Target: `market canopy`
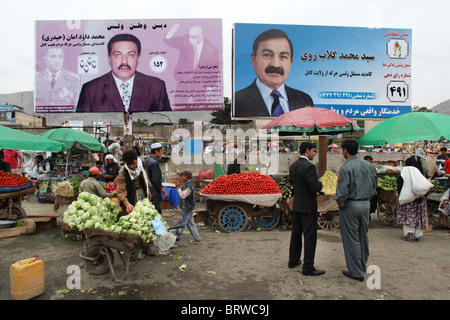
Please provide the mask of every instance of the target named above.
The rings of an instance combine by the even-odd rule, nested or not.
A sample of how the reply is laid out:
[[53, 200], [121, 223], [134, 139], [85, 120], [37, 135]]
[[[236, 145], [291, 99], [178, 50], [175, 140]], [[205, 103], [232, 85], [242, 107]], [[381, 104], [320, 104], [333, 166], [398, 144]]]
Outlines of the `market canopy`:
[[263, 127], [267, 133], [275, 133], [277, 129], [279, 136], [301, 135], [305, 134], [314, 135], [335, 135], [341, 133], [362, 130], [354, 121], [329, 109], [314, 107], [306, 107], [300, 109], [294, 110], [286, 113], [276, 118]]
[[368, 145], [381, 146], [387, 144], [407, 143], [411, 142], [424, 140], [439, 141], [441, 138], [446, 139], [450, 139], [450, 115], [428, 112], [410, 112], [410, 113], [399, 115], [385, 120], [374, 127], [359, 139], [359, 145], [364, 146]]
[[85, 132], [68, 128], [60, 128], [56, 129], [52, 129], [41, 134], [40, 136], [56, 141], [60, 142], [68, 149], [72, 147], [78, 143], [82, 146], [92, 151], [94, 151], [106, 153], [107, 151], [103, 144], [89, 134]]
[[46, 138], [41, 136], [10, 128], [5, 126], [0, 126], [0, 148], [5, 149], [21, 150], [40, 151], [59, 152], [67, 150], [62, 143], [52, 140]]
[[263, 127], [268, 134], [278, 132], [278, 136], [288, 136], [308, 134], [309, 135], [319, 135], [319, 177], [327, 170], [327, 135], [334, 135], [346, 132], [350, 132], [362, 130], [354, 121], [329, 109], [314, 107], [306, 107], [300, 109], [294, 110], [281, 115], [273, 120]]

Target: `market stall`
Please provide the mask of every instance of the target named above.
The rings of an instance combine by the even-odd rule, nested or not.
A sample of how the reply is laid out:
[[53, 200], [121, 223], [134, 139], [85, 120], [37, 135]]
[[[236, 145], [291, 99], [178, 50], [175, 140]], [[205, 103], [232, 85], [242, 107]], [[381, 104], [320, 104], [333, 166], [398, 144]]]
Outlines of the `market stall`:
[[[323, 188], [320, 195], [317, 196], [318, 212], [318, 227], [324, 230], [333, 230], [339, 228], [339, 208], [336, 199], [337, 175], [331, 171], [326, 171], [319, 180], [323, 183]], [[286, 227], [292, 228], [293, 202], [293, 185], [290, 176], [284, 176], [278, 183], [279, 186], [282, 193], [282, 220]]]
[[200, 196], [206, 198], [206, 205], [208, 214], [212, 217], [213, 221], [218, 223], [221, 229], [227, 232], [237, 232], [245, 230], [251, 218], [256, 225], [256, 228], [268, 230], [277, 226], [280, 220], [280, 215], [281, 207], [279, 202], [281, 198], [280, 190], [276, 182], [270, 176], [262, 174], [258, 172], [244, 172], [225, 176], [219, 176], [207, 185], [201, 191]]
[[[22, 201], [25, 196], [33, 194], [36, 190], [31, 180], [18, 174], [0, 171], [0, 217], [2, 232], [2, 237], [10, 236], [14, 236], [22, 234], [27, 234], [34, 231], [36, 227], [33, 221], [26, 219], [27, 215], [22, 206]], [[0, 148], [5, 149], [22, 150], [41, 151], [60, 152], [66, 150], [64, 146], [60, 143], [49, 139], [0, 125]]]
[[[56, 195], [55, 192], [56, 187], [59, 183], [69, 179], [74, 179], [73, 184], [78, 185], [88, 174], [88, 169], [96, 164], [92, 156], [92, 152], [99, 152], [106, 153], [107, 151], [103, 144], [89, 134], [85, 132], [68, 128], [60, 128], [46, 131], [39, 136], [61, 143], [67, 150], [66, 156], [60, 153], [56, 155], [54, 161], [55, 167], [50, 175], [40, 178], [37, 183], [38, 193], [38, 201], [45, 202], [55, 203], [56, 200], [58, 206], [71, 200], [72, 199], [62, 199], [63, 195]], [[78, 191], [75, 190], [75, 197]]]
[[[418, 141], [437, 141], [450, 138], [450, 116], [443, 114], [428, 112], [412, 112], [405, 114], [396, 116], [385, 120], [377, 125], [359, 139], [359, 146], [380, 146], [388, 144], [407, 143], [414, 142], [414, 147]], [[388, 225], [396, 225], [396, 214], [398, 203], [398, 193], [389, 186], [384, 191], [380, 184], [384, 181], [379, 181], [379, 188], [382, 192], [378, 196], [378, 207], [377, 211], [381, 221]], [[444, 191], [439, 188], [448, 188], [447, 179], [441, 180], [436, 178], [430, 181], [440, 185], [431, 189], [427, 196], [427, 206], [430, 224], [435, 225], [439, 224], [439, 215], [437, 209], [440, 197]], [[396, 172], [389, 172], [378, 172], [379, 174], [393, 176], [400, 173], [400, 169]]]
[[[352, 120], [329, 109], [314, 107], [307, 107], [288, 112], [276, 118], [263, 127], [267, 133], [278, 133], [279, 136], [302, 136], [306, 134], [310, 136], [315, 135], [319, 135], [318, 156], [318, 170], [320, 179], [327, 171], [327, 156], [328, 146], [327, 144], [328, 136], [348, 132], [360, 131], [362, 129]], [[331, 230], [339, 227], [339, 211], [335, 200], [328, 195], [325, 197], [318, 197], [319, 215], [318, 219], [320, 227], [326, 230]], [[292, 222], [292, 206], [288, 206], [290, 202], [288, 198], [283, 204], [284, 220], [287, 226], [290, 226]]]

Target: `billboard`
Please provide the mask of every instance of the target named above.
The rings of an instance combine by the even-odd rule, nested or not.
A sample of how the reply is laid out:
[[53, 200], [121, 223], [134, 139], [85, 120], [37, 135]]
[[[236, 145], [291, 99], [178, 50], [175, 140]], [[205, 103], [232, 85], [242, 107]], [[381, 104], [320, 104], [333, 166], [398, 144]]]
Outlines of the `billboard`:
[[[327, 108], [349, 117], [358, 118], [387, 118], [411, 111], [411, 45], [412, 33], [411, 29], [382, 28], [374, 29], [352, 27], [252, 24], [236, 23], [234, 27], [233, 117], [273, 117], [291, 110], [309, 106]], [[282, 92], [271, 93], [275, 89]]]
[[138, 20], [85, 20], [35, 21], [36, 57], [35, 94], [35, 113], [94, 112], [130, 112], [214, 110], [223, 110], [223, 69], [222, 46], [222, 19], [140, 19]]

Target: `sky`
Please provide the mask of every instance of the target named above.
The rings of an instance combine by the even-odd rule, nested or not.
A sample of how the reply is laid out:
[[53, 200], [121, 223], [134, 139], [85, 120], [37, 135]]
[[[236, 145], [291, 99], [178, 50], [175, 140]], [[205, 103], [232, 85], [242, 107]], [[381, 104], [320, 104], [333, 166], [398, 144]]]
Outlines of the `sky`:
[[412, 106], [426, 107], [430, 108], [450, 98], [450, 91], [447, 87], [450, 64], [450, 25], [447, 21], [450, 10], [450, 1], [444, 0], [419, 1], [415, 0], [379, 0], [375, 1], [355, 0], [286, 0], [282, 1], [254, 0], [230, 0], [226, 1], [206, 0], [130, 0], [126, 1], [82, 0], [73, 1], [65, 0], [21, 0], [2, 3], [2, 13], [0, 38], [3, 45], [0, 62], [0, 94], [34, 90], [35, 57], [34, 30], [35, 20], [58, 20], [133, 19], [145, 19], [168, 18], [174, 19], [193, 18], [222, 18], [223, 27], [224, 96], [232, 98], [232, 29], [234, 23], [257, 23], [387, 28], [399, 28], [412, 29]]

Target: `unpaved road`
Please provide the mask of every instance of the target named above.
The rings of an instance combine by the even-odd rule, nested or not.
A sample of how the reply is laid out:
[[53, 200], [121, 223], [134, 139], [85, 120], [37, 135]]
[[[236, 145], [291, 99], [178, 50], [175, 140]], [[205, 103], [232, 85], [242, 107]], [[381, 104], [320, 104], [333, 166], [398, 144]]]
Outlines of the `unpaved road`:
[[[316, 257], [316, 267], [327, 271], [324, 275], [316, 277], [304, 276], [295, 269], [287, 268], [290, 231], [280, 227], [270, 231], [247, 230], [239, 233], [221, 233], [218, 227], [210, 226], [199, 228], [204, 243], [200, 245], [190, 245], [191, 234], [184, 234], [178, 248], [171, 249], [170, 255], [158, 255], [148, 260], [141, 260], [130, 269], [127, 279], [120, 283], [113, 282], [111, 273], [95, 276], [87, 272], [83, 260], [79, 258], [80, 243], [62, 235], [59, 227], [48, 230], [38, 230], [35, 234], [4, 239], [0, 239], [0, 300], [10, 300], [10, 267], [14, 262], [31, 257], [39, 257], [45, 261], [45, 292], [34, 300], [187, 300], [390, 300], [450, 300], [450, 260], [449, 256], [450, 234], [446, 231], [425, 232], [423, 241], [415, 243], [401, 241], [402, 232], [400, 228], [383, 226], [373, 214], [369, 231], [370, 253], [368, 265], [376, 265], [380, 271], [380, 288], [369, 289], [366, 282], [360, 282], [344, 277], [341, 272], [346, 269], [339, 230], [329, 231], [319, 230]], [[67, 289], [67, 268], [72, 265], [79, 266], [81, 273], [81, 289]], [[24, 205], [29, 215], [53, 213], [53, 204], [25, 201]], [[116, 255], [114, 267], [119, 276], [124, 272], [124, 265]], [[162, 215], [171, 223], [176, 218], [174, 210], [167, 210]], [[183, 264], [187, 265], [183, 271], [178, 268]], [[372, 275], [367, 273], [366, 280]]]

